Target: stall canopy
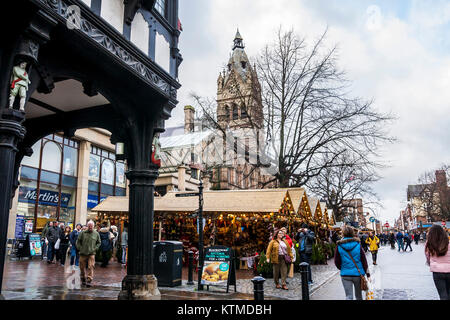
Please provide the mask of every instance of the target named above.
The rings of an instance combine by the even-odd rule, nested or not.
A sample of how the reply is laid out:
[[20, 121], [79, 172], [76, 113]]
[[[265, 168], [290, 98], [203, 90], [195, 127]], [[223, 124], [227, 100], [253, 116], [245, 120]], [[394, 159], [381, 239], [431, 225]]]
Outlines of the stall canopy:
[[[242, 190], [204, 191], [203, 196], [204, 200], [203, 207], [203, 213], [231, 213], [235, 212], [250, 213], [274, 213], [288, 215], [296, 215], [295, 209], [299, 204], [305, 193], [304, 188], [285, 188], [282, 189]], [[198, 210], [199, 202], [197, 196], [185, 197], [175, 196], [178, 195], [192, 192], [168, 192], [165, 196], [154, 199], [154, 212], [193, 212]], [[95, 212], [104, 212], [113, 213], [128, 212], [128, 197], [109, 197], [91, 210]]]

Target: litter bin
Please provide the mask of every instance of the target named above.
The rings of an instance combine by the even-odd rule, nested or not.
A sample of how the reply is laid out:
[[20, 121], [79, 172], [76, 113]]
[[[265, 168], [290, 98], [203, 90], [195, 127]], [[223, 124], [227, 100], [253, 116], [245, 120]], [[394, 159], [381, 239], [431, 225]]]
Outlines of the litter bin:
[[174, 241], [159, 241], [154, 243], [154, 272], [158, 282], [158, 286], [165, 287], [174, 287], [182, 284], [182, 267], [183, 247], [182, 242]]

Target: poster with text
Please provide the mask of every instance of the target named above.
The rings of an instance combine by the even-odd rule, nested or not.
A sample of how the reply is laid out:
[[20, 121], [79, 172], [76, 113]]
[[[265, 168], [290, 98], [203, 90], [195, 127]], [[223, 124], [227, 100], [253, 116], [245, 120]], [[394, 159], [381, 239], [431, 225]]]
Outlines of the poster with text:
[[201, 284], [206, 285], [227, 285], [230, 270], [231, 256], [231, 249], [227, 247], [221, 246], [214, 246], [205, 249], [205, 257], [203, 266], [202, 271]]

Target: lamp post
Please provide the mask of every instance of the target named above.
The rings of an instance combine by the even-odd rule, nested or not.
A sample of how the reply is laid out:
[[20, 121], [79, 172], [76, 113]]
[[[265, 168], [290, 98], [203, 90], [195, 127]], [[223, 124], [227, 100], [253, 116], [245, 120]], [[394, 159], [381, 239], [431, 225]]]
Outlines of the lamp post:
[[199, 258], [198, 279], [198, 291], [204, 290], [203, 289], [203, 285], [201, 284], [202, 268], [204, 259], [203, 244], [203, 184], [202, 179], [200, 179], [199, 186], [199, 208], [198, 215], [199, 237]]

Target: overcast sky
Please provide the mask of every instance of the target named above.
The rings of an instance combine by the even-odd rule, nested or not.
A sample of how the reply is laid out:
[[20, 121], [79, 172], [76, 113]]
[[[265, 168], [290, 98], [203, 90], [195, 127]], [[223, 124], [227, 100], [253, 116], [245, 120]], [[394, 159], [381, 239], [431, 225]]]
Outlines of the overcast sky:
[[406, 189], [408, 184], [415, 184], [420, 173], [450, 162], [450, 108], [450, 1], [441, 0], [423, 0], [419, 1], [393, 0], [368, 1], [360, 0], [180, 0], [180, 18], [183, 28], [179, 46], [184, 59], [180, 69], [180, 80], [182, 87], [178, 93], [179, 105], [172, 113], [172, 117], [165, 125], [169, 127], [182, 123], [184, 115], [183, 106], [193, 103], [188, 94], [193, 91], [202, 96], [215, 98], [217, 76], [227, 62], [231, 51], [232, 41], [238, 27], [245, 43], [249, 58], [256, 56], [266, 43], [273, 41], [277, 29], [280, 25], [287, 29], [292, 28], [300, 35], [312, 40], [316, 38], [329, 26], [327, 44], [339, 44], [339, 64], [347, 73], [348, 78], [353, 81], [353, 95], [375, 100], [374, 106], [381, 112], [391, 112], [398, 118], [389, 130], [399, 141], [384, 150], [385, 160], [391, 167], [380, 172], [385, 178], [375, 186], [385, 208], [378, 212], [383, 223], [387, 220], [392, 223], [406, 205]]

